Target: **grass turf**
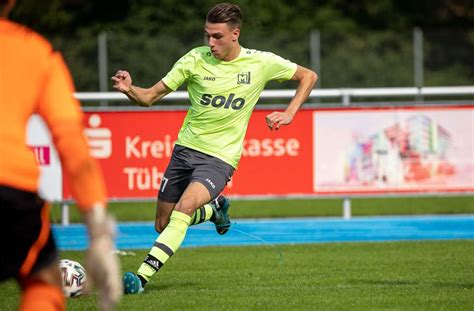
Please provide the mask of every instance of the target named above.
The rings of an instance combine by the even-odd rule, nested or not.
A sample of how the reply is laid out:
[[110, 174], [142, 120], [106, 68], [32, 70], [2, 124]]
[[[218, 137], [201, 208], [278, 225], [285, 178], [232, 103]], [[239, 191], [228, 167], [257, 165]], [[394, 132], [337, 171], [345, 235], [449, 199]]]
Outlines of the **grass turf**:
[[[474, 303], [474, 241], [424, 241], [419, 242], [361, 243], [345, 243], [278, 246], [283, 256], [283, 262], [275, 248], [266, 246], [250, 247], [214, 247], [181, 249], [151, 281], [142, 295], [130, 295], [123, 297], [118, 310], [306, 310], [310, 309], [331, 310], [471, 310]], [[0, 283], [0, 310], [13, 310], [18, 302], [19, 291], [14, 282]], [[68, 300], [68, 310], [96, 310], [95, 296]], [[135, 271], [145, 254], [145, 250], [136, 252], [136, 256], [121, 257], [123, 271]], [[84, 261], [84, 252], [62, 252], [61, 257]]]
[[[474, 196], [450, 196], [446, 197], [416, 197], [362, 198], [352, 198], [352, 215], [357, 216], [388, 215], [442, 214], [474, 214]], [[231, 200], [231, 216], [235, 218], [252, 218], [273, 217], [338, 216], [342, 216], [342, 199], [280, 199], [278, 200]], [[120, 221], [153, 221], [155, 217], [155, 202], [117, 202], [110, 204], [110, 211]], [[61, 211], [59, 205], [54, 205], [51, 217], [53, 222], [60, 223], [61, 219]], [[71, 208], [71, 222], [80, 221], [79, 213], [76, 208]]]

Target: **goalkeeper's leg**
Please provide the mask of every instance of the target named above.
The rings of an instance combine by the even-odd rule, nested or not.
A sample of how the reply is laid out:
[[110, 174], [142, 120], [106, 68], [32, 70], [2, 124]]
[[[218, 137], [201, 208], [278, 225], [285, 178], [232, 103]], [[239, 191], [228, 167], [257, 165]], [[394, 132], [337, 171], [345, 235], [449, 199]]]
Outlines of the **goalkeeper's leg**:
[[197, 209], [201, 207], [211, 199], [209, 191], [204, 185], [199, 182], [193, 182], [188, 186], [171, 213], [169, 222], [166, 227], [159, 236], [148, 254], [139, 268], [136, 276], [131, 273], [126, 273], [124, 279], [125, 293], [133, 294], [141, 292], [146, 284], [156, 272], [158, 272], [171, 256], [177, 251], [184, 239], [188, 228], [191, 222], [191, 217]]
[[58, 254], [51, 228], [49, 215], [51, 206], [42, 201], [36, 193], [26, 191], [5, 186], [0, 186], [0, 224], [1, 232], [0, 247], [1, 251], [0, 258], [0, 282], [8, 279], [15, 278], [21, 287], [22, 292], [19, 310], [65, 310], [66, 305], [63, 293], [59, 266], [57, 262]]
[[64, 298], [63, 294], [59, 268], [55, 260], [51, 265], [43, 269], [32, 276], [20, 281], [20, 283], [22, 290], [21, 304], [19, 309], [22, 311], [45, 310], [57, 311], [62, 310], [66, 310], [65, 298]]

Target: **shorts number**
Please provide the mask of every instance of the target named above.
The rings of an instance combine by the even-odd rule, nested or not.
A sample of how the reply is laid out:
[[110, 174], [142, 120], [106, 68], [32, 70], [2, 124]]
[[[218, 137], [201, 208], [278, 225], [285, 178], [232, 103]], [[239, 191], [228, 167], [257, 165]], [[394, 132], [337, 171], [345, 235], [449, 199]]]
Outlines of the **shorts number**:
[[168, 178], [164, 177], [163, 176], [161, 188], [161, 192], [164, 192], [166, 186], [168, 181]]

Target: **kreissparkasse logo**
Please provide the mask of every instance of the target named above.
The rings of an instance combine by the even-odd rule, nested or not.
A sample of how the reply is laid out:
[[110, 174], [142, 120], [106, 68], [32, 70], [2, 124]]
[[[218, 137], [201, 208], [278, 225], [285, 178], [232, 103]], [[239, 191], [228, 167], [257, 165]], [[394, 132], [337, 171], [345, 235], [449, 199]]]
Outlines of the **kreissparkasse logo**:
[[251, 75], [250, 71], [246, 72], [242, 72], [237, 75], [237, 84], [250, 84], [251, 76]]

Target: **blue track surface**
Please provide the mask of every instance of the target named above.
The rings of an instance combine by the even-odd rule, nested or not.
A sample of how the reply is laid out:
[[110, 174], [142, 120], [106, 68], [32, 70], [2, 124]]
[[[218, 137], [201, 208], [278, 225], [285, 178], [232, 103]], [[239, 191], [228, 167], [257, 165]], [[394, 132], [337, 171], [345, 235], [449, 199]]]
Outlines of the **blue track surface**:
[[[388, 217], [355, 217], [350, 220], [331, 218], [273, 219], [245, 220], [241, 219], [234, 220], [231, 229], [224, 237], [216, 234], [213, 223], [207, 223], [196, 226], [190, 227], [182, 247], [246, 245], [258, 245], [267, 243], [278, 244], [289, 244], [335, 242], [378, 241], [425, 240], [474, 239], [474, 215], [456, 216]], [[141, 223], [122, 223], [118, 225], [118, 231], [117, 245], [118, 249], [147, 249], [151, 247], [157, 236], [152, 222], [145, 222]], [[66, 227], [55, 225], [52, 230], [60, 250], [84, 250], [87, 246], [86, 230], [84, 226], [74, 224]]]

